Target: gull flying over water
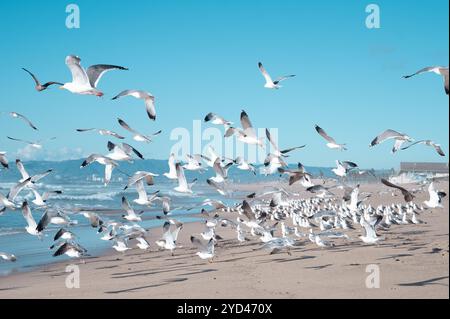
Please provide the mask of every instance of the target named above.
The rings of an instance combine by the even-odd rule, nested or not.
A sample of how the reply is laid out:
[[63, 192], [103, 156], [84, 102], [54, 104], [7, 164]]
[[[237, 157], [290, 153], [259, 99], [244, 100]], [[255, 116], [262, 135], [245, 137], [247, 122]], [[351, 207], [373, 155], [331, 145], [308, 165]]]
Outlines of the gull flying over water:
[[283, 150], [280, 150], [277, 144], [273, 138], [272, 137], [269, 130], [266, 127], [266, 136], [269, 141], [273, 147], [274, 148], [274, 152], [273, 153], [275, 156], [288, 157], [286, 154], [294, 150], [303, 148], [307, 145], [298, 146]]
[[340, 177], [345, 177], [349, 171], [358, 167], [358, 165], [352, 162], [348, 161], [342, 161], [336, 160], [336, 164], [337, 168], [333, 168], [332, 170], [334, 173], [335, 174]]
[[39, 236], [41, 235], [41, 232], [37, 230], [38, 225], [37, 224], [31, 212], [31, 210], [29, 206], [27, 201], [24, 201], [22, 205], [22, 212], [23, 216], [27, 223], [27, 225], [25, 228], [26, 230], [30, 235]]
[[187, 193], [192, 194], [193, 192], [191, 188], [194, 182], [188, 184], [185, 176], [183, 167], [180, 163], [176, 163], [175, 165], [176, 173], [178, 181], [178, 186], [173, 189], [176, 191], [182, 193]]
[[444, 80], [444, 86], [445, 92], [448, 96], [449, 94], [449, 67], [432, 66], [431, 67], [427, 67], [420, 70], [414, 73], [414, 74], [403, 76], [403, 78], [407, 79], [419, 74], [431, 72], [435, 73], [442, 76]]
[[103, 96], [105, 94], [98, 90], [97, 87], [99, 81], [105, 73], [111, 70], [128, 70], [127, 68], [119, 66], [113, 65], [100, 64], [91, 66], [86, 70], [80, 65], [81, 59], [77, 56], [71, 55], [66, 57], [65, 63], [71, 72], [72, 76], [72, 82], [65, 83], [64, 85], [59, 88], [66, 89], [72, 93], [86, 95], [95, 95], [99, 97]]
[[429, 140], [420, 140], [401, 148], [401, 150], [405, 150], [412, 146], [419, 144], [422, 144], [428, 146], [433, 147], [437, 153], [441, 156], [445, 156], [445, 154], [442, 149], [440, 144], [434, 143], [433, 141]]
[[78, 244], [76, 243], [70, 242], [66, 242], [58, 248], [53, 255], [55, 257], [65, 254], [70, 257], [73, 258], [78, 258], [82, 256], [86, 255], [87, 250]]
[[208, 259], [211, 263], [214, 256], [214, 238], [212, 238], [208, 241], [207, 242], [203, 242], [198, 238], [197, 238], [193, 236], [190, 237], [191, 243], [195, 245], [199, 251], [196, 252], [196, 255], [200, 257], [202, 259]]
[[[150, 136], [144, 135], [140, 133], [134, 129], [129, 126], [126, 122], [119, 118], [118, 117], [118, 122], [123, 128], [127, 130], [133, 134], [133, 140], [140, 142], [144, 142], [149, 143], [153, 140], [152, 139]], [[162, 131], [160, 130], [152, 134], [152, 136], [155, 136], [161, 133]]]
[[92, 154], [81, 164], [81, 168], [83, 168], [95, 162], [105, 166], [105, 173], [104, 182], [105, 186], [108, 185], [111, 179], [113, 169], [118, 166], [117, 162], [116, 162], [110, 158], [99, 154]]
[[121, 97], [127, 96], [131, 96], [140, 99], [144, 100], [148, 117], [152, 120], [156, 120], [156, 111], [154, 101], [155, 103], [155, 97], [151, 94], [147, 92], [140, 90], [125, 90], [120, 93], [111, 99], [115, 100]]
[[19, 119], [23, 121], [33, 129], [36, 130], [38, 130], [38, 128], [25, 116], [16, 112], [10, 112], [9, 115], [13, 118]]
[[328, 143], [327, 142], [326, 146], [332, 149], [346, 150], [348, 149], [344, 146], [347, 144], [338, 144], [335, 140], [335, 139], [328, 135], [322, 128], [317, 125], [315, 125], [315, 129], [319, 135], [321, 135]]
[[35, 75], [28, 70], [24, 68], [21, 68], [30, 75], [33, 79], [35, 83], [35, 89], [39, 92], [46, 90], [49, 86], [54, 85], [60, 85], [60, 86], [64, 85], [63, 83], [51, 81], [43, 84], [42, 85]]
[[376, 145], [380, 144], [385, 141], [390, 139], [394, 139], [395, 141], [394, 145], [391, 152], [394, 153], [400, 149], [404, 142], [412, 142], [413, 140], [412, 138], [405, 134], [397, 132], [397, 131], [391, 129], [387, 129], [387, 130], [383, 132], [379, 135], [373, 139], [369, 146], [372, 147]]
[[136, 214], [136, 213], [132, 207], [130, 205], [126, 197], [124, 195], [122, 198], [122, 207], [125, 211], [127, 213], [126, 215], [122, 215], [123, 218], [129, 221], [135, 222], [139, 221], [143, 221], [142, 220], [140, 216], [143, 212], [143, 211], [138, 214]]
[[170, 179], [178, 179], [176, 167], [175, 154], [173, 153], [171, 153], [168, 160], [169, 172], [164, 173], [163, 175]]
[[266, 81], [264, 87], [270, 89], [278, 89], [282, 87], [279, 83], [289, 78], [295, 77], [295, 75], [289, 75], [283, 76], [278, 78], [274, 81], [268, 73], [263, 66], [261, 62], [258, 63], [258, 68], [259, 68]]
[[124, 139], [126, 138], [113, 131], [105, 129], [89, 128], [85, 129], [76, 129], [77, 132], [84, 132], [95, 131], [99, 133], [100, 135], [105, 136], [107, 136], [106, 135], [115, 137], [119, 139]]
[[133, 153], [141, 159], [144, 159], [143, 155], [136, 149], [130, 145], [126, 143], [115, 144], [110, 141], [108, 141], [107, 146], [108, 150], [112, 153], [107, 154], [106, 158], [107, 157], [113, 160], [120, 161], [125, 161], [132, 162], [133, 160], [132, 155]]

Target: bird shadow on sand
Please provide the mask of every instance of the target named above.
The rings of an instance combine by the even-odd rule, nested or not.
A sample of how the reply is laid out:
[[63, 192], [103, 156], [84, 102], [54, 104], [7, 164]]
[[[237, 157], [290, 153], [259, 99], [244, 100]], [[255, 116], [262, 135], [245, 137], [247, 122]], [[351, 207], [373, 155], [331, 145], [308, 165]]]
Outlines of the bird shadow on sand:
[[440, 283], [436, 282], [438, 281], [449, 278], [449, 276], [441, 276], [443, 277], [438, 277], [429, 279], [427, 280], [409, 283], [402, 283], [398, 284], [398, 286], [415, 287], [419, 287], [429, 285], [439, 285], [448, 286], [448, 284]]
[[324, 269], [328, 267], [333, 266], [333, 264], [327, 264], [323, 265], [315, 266], [304, 267], [305, 269], [309, 269], [318, 270]]
[[173, 278], [175, 279], [171, 279], [164, 281], [166, 282], [155, 284], [135, 287], [121, 290], [110, 291], [106, 291], [103, 293], [108, 294], [118, 294], [122, 293], [133, 292], [145, 289], [152, 288], [160, 287], [172, 283], [176, 282], [180, 282], [188, 280], [187, 278]]

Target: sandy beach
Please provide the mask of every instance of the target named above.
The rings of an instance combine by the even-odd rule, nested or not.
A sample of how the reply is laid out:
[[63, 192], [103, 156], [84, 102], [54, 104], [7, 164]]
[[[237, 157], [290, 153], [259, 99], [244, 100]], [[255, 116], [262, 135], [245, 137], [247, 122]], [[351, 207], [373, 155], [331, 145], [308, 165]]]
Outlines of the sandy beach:
[[[389, 230], [378, 233], [386, 238], [378, 245], [365, 245], [358, 237], [361, 233], [361, 227], [355, 224], [355, 230], [346, 231], [351, 240], [339, 239], [333, 240], [336, 246], [332, 248], [319, 248], [306, 239], [299, 239], [299, 246], [291, 250], [291, 256], [284, 252], [271, 255], [269, 251], [260, 249], [261, 243], [256, 237], [244, 244], [238, 244], [235, 231], [229, 227], [219, 227], [216, 233], [223, 237], [216, 246], [216, 257], [212, 263], [202, 260], [195, 255], [195, 249], [189, 241], [190, 236], [203, 231], [203, 225], [199, 223], [185, 224], [180, 234], [179, 245], [184, 247], [176, 249], [174, 257], [167, 251], [158, 251], [154, 242], [161, 234], [161, 229], [152, 229], [147, 237], [152, 246], [150, 250], [143, 251], [136, 248], [125, 253], [118, 253], [112, 250], [103, 256], [71, 261], [80, 268], [80, 288], [66, 289], [66, 267], [70, 262], [52, 264], [26, 273], [19, 273], [0, 278], [0, 298], [305, 298], [449, 298], [449, 216], [448, 197], [444, 201], [444, 208], [426, 210], [418, 216], [425, 224], [392, 225]], [[374, 193], [368, 202], [373, 205], [403, 202], [401, 195], [394, 196], [390, 193], [379, 195]], [[366, 288], [366, 280], [373, 265], [379, 266], [380, 288]], [[361, 185], [361, 192], [374, 192], [380, 189], [380, 185]], [[414, 201], [419, 204], [428, 196], [426, 192], [420, 192]], [[441, 181], [436, 187], [448, 193], [448, 182]], [[222, 217], [235, 219], [238, 213], [220, 213]], [[309, 196], [296, 185], [289, 189], [299, 192], [301, 196]], [[261, 189], [262, 185], [246, 185], [248, 191]]]

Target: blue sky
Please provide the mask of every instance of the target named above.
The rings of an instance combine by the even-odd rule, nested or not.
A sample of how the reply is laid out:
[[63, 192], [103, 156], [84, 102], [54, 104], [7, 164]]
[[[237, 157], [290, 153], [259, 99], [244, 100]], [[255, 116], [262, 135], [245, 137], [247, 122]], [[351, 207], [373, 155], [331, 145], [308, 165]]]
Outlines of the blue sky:
[[[449, 152], [448, 97], [444, 94], [442, 79], [433, 73], [403, 81], [400, 77], [428, 65], [448, 65], [449, 48], [448, 37], [448, 0], [414, 1], [376, 1], [381, 10], [381, 29], [367, 29], [365, 25], [367, 1], [130, 1], [58, 1], [39, 2], [12, 1], [0, 3], [0, 31], [2, 40], [0, 84], [2, 88], [0, 111], [14, 111], [25, 114], [41, 129], [36, 133], [18, 121], [0, 116], [0, 151], [7, 151], [11, 160], [23, 145], [7, 140], [6, 135], [32, 140], [57, 136], [57, 140], [47, 143], [45, 154], [36, 154], [36, 158], [61, 159], [94, 152], [105, 152], [107, 138], [94, 134], [81, 134], [74, 132], [77, 127], [96, 127], [109, 128], [129, 136], [116, 123], [119, 116], [141, 131], [150, 133], [160, 129], [164, 131], [153, 144], [147, 145], [131, 142], [149, 158], [166, 158], [174, 141], [169, 140], [171, 129], [177, 127], [192, 128], [192, 119], [202, 119], [210, 110], [238, 123], [240, 110], [245, 109], [256, 127], [279, 128], [279, 144], [285, 147], [307, 143], [306, 149], [296, 152], [289, 160], [302, 162], [307, 165], [332, 166], [336, 159], [353, 160], [363, 167], [387, 168], [398, 167], [399, 161], [448, 161], [422, 145], [394, 155], [390, 154], [391, 142], [369, 149], [368, 144], [379, 133], [388, 127], [403, 132], [417, 139], [433, 139]], [[100, 82], [99, 87], [105, 94], [104, 98], [76, 95], [55, 88], [41, 93], [34, 91], [31, 79], [20, 68], [30, 68], [42, 81], [53, 80], [68, 82], [72, 79], [63, 61], [68, 54], [80, 55], [83, 66], [100, 63], [116, 64], [128, 67], [129, 71], [109, 72]], [[149, 122], [142, 102], [129, 97], [111, 102], [110, 97], [127, 88], [145, 89], [156, 96], [157, 122]], [[264, 81], [256, 66], [261, 60], [272, 75], [297, 74], [296, 78], [286, 82], [280, 91], [263, 89]], [[314, 129], [314, 124], [319, 124], [340, 142], [347, 143], [349, 151], [343, 153], [326, 148], [324, 142]], [[67, 29], [65, 6], [75, 2], [81, 10], [81, 29]]]

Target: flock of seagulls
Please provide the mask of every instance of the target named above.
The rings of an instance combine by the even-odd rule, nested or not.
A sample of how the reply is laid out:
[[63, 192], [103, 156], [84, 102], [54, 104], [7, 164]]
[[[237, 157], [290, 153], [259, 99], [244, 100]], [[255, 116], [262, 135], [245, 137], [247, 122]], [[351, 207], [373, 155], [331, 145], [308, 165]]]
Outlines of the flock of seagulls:
[[[226, 205], [218, 199], [205, 199], [195, 207], [172, 208], [170, 197], [162, 195], [158, 190], [148, 194], [147, 188], [155, 185], [156, 174], [149, 171], [137, 171], [128, 177], [124, 190], [135, 189], [137, 197], [131, 200], [124, 195], [121, 200], [122, 216], [114, 218], [88, 210], [64, 209], [51, 203], [52, 197], [61, 194], [64, 190], [41, 193], [37, 182], [52, 174], [52, 169], [33, 176], [29, 174], [20, 159], [16, 159], [16, 167], [22, 176], [6, 195], [0, 193], [0, 216], [7, 211], [21, 210], [24, 220], [24, 228], [29, 235], [41, 239], [49, 233], [48, 225], [56, 225], [58, 229], [53, 237], [54, 242], [50, 248], [54, 257], [66, 255], [72, 258], [89, 256], [87, 250], [78, 243], [79, 237], [69, 229], [78, 223], [72, 217], [74, 213], [84, 217], [92, 228], [96, 229], [100, 239], [111, 242], [111, 247], [122, 254], [132, 248], [133, 242], [137, 249], [148, 250], [153, 246], [147, 239], [149, 230], [139, 225], [145, 218], [145, 210], [155, 205], [159, 206], [163, 215], [156, 218], [164, 221], [160, 238], [153, 243], [161, 250], [168, 250], [173, 255], [180, 246], [177, 241], [184, 224], [171, 216], [175, 209], [192, 210], [202, 208], [199, 215], [203, 217], [204, 231], [198, 234], [191, 234], [190, 240], [199, 258], [211, 261], [215, 258], [216, 248], [223, 238], [219, 235], [220, 227], [230, 227], [235, 230], [237, 243], [241, 245], [252, 240], [261, 241], [261, 249], [269, 249], [271, 254], [286, 251], [289, 255], [294, 247], [304, 244], [305, 239], [322, 248], [335, 247], [335, 240], [352, 240], [346, 231], [359, 227], [363, 234], [358, 238], [365, 244], [376, 244], [385, 239], [378, 233], [396, 225], [417, 224], [423, 223], [416, 217], [427, 209], [441, 208], [445, 193], [436, 189], [432, 181], [428, 187], [429, 199], [420, 204], [414, 203], [415, 193], [382, 178], [380, 182], [394, 193], [399, 190], [405, 200], [405, 204], [390, 204], [374, 207], [366, 202], [373, 194], [360, 192], [360, 186], [347, 186], [344, 179], [350, 172], [367, 173], [354, 162], [338, 160], [332, 171], [336, 176], [332, 185], [322, 176], [312, 176], [300, 162], [295, 169], [289, 169], [285, 159], [293, 152], [307, 147], [302, 145], [281, 149], [267, 128], [264, 137], [258, 137], [246, 111], [242, 110], [240, 114], [240, 128], [216, 113], [208, 113], [203, 121], [224, 127], [224, 138], [234, 137], [240, 142], [264, 149], [267, 141], [272, 147], [265, 159], [260, 173], [287, 175], [290, 186], [298, 182], [311, 197], [305, 198], [282, 187], [273, 187], [260, 193], [250, 193], [233, 205]], [[189, 154], [184, 162], [179, 160], [171, 153], [168, 160], [168, 171], [161, 175], [173, 182], [173, 191], [195, 197], [196, 179], [188, 181], [184, 171], [196, 171], [202, 173], [210, 169], [216, 174], [206, 180], [207, 184], [219, 194], [228, 198], [234, 191], [227, 172], [232, 167], [257, 175], [257, 166], [241, 157], [231, 158], [222, 157], [210, 146], [205, 154]], [[34, 79], [36, 91], [43, 92], [53, 85], [77, 94], [102, 97], [104, 93], [98, 89], [98, 83], [105, 73], [112, 70], [129, 70], [122, 66], [103, 64], [93, 65], [84, 70], [79, 57], [71, 55], [64, 60], [72, 75], [72, 81], [67, 83], [51, 82], [41, 84], [34, 74], [23, 68]], [[144, 158], [139, 150], [125, 142], [115, 143], [108, 141], [107, 146], [108, 152], [91, 154], [81, 163], [80, 168], [85, 168], [95, 162], [105, 167], [104, 187], [111, 181], [113, 172], [123, 161], [131, 163], [135, 160]], [[373, 139], [370, 148], [388, 140], [394, 140], [392, 152], [403, 151], [417, 144], [431, 146], [441, 156], [446, 156], [440, 145], [430, 140], [415, 141], [407, 135], [389, 128]], [[146, 91], [127, 89], [114, 96], [113, 100], [128, 96], [143, 100], [149, 120], [156, 121], [155, 97]], [[119, 117], [117, 123], [132, 136], [132, 141], [149, 144], [161, 131], [149, 135], [141, 133]], [[339, 143], [318, 125], [314, 129], [325, 141], [328, 148], [345, 152], [349, 147], [344, 143]], [[283, 76], [273, 80], [260, 62], [258, 67], [266, 81], [264, 87], [270, 89], [281, 89], [280, 83], [296, 75]], [[123, 141], [126, 137], [109, 129], [91, 128], [76, 129], [80, 133], [93, 132]], [[407, 78], [426, 72], [434, 72], [444, 77], [446, 93], [448, 94], [448, 68], [433, 67], [420, 70]], [[39, 130], [27, 117], [12, 111], [9, 116], [19, 119], [34, 130]], [[31, 142], [16, 138], [8, 138], [40, 149], [45, 140]], [[29, 191], [35, 198], [30, 202], [17, 200], [20, 193]], [[0, 152], [0, 162], [4, 170], [10, 168], [5, 152]], [[18, 259], [13, 254], [0, 252], [1, 259], [12, 262]], [[44, 211], [39, 221], [34, 219], [32, 211]], [[235, 214], [235, 219], [221, 217], [223, 212]], [[343, 195], [338, 195], [337, 190], [343, 190]]]

